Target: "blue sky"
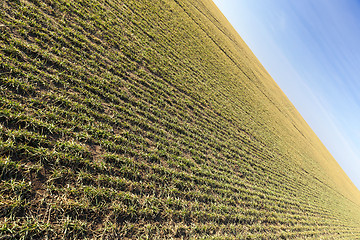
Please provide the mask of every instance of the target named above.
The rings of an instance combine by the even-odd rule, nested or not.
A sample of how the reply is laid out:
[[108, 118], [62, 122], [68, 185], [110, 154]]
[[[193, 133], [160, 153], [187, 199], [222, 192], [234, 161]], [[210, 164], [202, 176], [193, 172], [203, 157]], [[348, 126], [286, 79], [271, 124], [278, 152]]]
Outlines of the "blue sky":
[[217, 5], [295, 106], [347, 174], [360, 190], [360, 30], [360, 1], [351, 0], [213, 0]]

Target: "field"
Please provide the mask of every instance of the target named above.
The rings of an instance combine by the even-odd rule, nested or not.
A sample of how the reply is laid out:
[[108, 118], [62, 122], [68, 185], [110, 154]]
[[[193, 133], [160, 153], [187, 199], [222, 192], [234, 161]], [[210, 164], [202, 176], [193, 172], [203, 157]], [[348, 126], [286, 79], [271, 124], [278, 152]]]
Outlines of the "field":
[[264, 68], [211, 0], [10, 0], [0, 2], [0, 239], [292, 239], [360, 239], [360, 193]]

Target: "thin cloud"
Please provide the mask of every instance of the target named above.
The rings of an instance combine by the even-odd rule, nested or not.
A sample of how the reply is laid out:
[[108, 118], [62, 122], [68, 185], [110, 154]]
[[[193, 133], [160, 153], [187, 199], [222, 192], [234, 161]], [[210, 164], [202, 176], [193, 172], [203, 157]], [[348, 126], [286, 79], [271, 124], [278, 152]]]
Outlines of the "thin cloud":
[[272, 76], [332, 154], [354, 183], [360, 189], [360, 142], [359, 137], [360, 127], [358, 127], [360, 120], [360, 77], [360, 49], [357, 45], [360, 41], [360, 15], [360, 3], [352, 0], [344, 1], [336, 0], [332, 1], [322, 0], [315, 1], [309, 0], [296, 1], [280, 0], [275, 1], [269, 0], [254, 1], [234, 0], [222, 1], [216, 0], [215, 2], [219, 7]]

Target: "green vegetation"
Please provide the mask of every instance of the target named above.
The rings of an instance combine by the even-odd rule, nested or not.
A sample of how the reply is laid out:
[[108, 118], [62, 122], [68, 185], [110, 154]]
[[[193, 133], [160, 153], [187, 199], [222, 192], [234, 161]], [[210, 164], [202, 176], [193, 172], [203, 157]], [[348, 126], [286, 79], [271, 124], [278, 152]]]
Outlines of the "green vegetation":
[[0, 239], [212, 239], [267, 239], [312, 238], [317, 239], [360, 238], [360, 195], [358, 191], [246, 45], [211, 1], [207, 0], [78, 0], [10, 0], [0, 2]]

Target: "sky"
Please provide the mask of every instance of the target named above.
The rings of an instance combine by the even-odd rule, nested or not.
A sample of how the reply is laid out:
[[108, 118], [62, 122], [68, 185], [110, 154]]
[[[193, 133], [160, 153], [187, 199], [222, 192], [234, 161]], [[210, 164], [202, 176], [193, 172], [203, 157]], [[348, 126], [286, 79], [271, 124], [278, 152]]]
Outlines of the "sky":
[[327, 148], [356, 186], [360, 190], [360, 13], [360, 1], [355, 0], [219, 0], [213, 0], [257, 57]]

